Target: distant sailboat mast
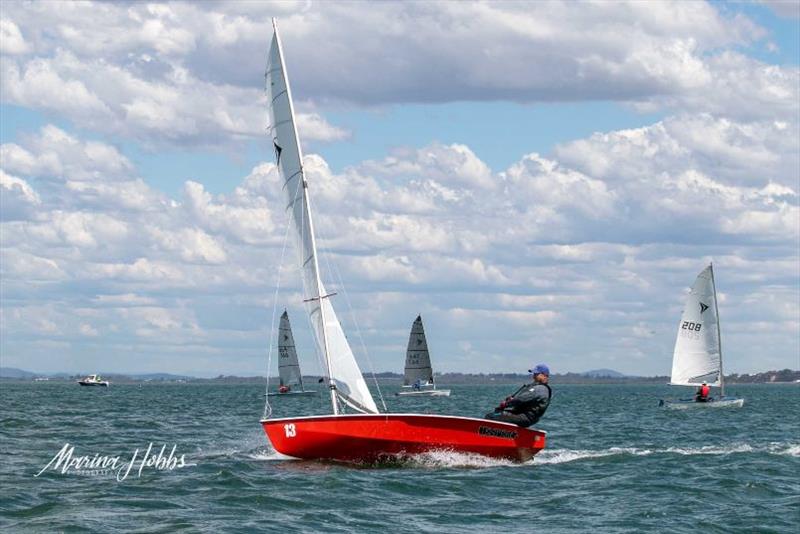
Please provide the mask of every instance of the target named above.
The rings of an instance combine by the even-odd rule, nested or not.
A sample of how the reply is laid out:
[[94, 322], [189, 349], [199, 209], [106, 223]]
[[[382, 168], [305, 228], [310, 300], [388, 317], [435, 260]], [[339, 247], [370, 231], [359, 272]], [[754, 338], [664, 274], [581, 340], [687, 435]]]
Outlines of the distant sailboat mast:
[[720, 323], [717, 300], [717, 295], [713, 267], [713, 263], [710, 263], [709, 267], [711, 276], [712, 290], [713, 290], [716, 320], [717, 334], [719, 357], [719, 371], [720, 393], [720, 397], [724, 397], [725, 395], [724, 374], [722, 360]]

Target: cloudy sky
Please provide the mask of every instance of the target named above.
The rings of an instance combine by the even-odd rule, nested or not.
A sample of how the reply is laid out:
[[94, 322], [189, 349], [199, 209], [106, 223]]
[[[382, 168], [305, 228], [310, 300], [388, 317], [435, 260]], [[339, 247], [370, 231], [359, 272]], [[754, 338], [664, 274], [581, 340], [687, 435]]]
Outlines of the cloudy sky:
[[306, 373], [320, 372], [303, 309], [293, 251], [284, 249], [287, 224], [266, 127], [263, 75], [273, 16], [279, 21], [304, 150], [326, 280], [363, 369], [401, 371], [411, 322], [421, 312], [437, 371], [522, 372], [542, 360], [557, 373], [607, 367], [634, 374], [667, 374], [684, 297], [697, 274], [713, 260], [717, 280], [726, 371], [741, 372], [800, 366], [800, 2], [678, 2], [346, 3], [322, 2], [82, 3], [5, 1], [0, 6], [0, 214], [0, 354], [2, 365], [42, 372], [169, 372], [203, 376], [264, 374], [274, 310], [288, 309]]

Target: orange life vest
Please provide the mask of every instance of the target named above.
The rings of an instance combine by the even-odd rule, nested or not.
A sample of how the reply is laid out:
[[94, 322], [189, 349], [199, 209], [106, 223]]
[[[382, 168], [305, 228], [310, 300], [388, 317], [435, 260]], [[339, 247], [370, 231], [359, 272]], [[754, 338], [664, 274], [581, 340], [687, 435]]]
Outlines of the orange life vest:
[[707, 385], [703, 385], [701, 388], [701, 392], [700, 392], [702, 397], [708, 397], [708, 396], [710, 392], [710, 387]]

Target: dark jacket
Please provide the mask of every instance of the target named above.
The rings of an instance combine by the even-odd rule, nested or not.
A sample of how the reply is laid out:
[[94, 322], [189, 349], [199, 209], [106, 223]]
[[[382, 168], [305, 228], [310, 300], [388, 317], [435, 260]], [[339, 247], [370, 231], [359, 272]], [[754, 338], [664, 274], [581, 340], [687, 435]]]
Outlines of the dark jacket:
[[542, 416], [548, 408], [552, 394], [552, 390], [548, 384], [535, 383], [526, 384], [505, 401], [504, 405], [504, 410], [512, 413], [525, 415], [532, 424], [537, 422]]

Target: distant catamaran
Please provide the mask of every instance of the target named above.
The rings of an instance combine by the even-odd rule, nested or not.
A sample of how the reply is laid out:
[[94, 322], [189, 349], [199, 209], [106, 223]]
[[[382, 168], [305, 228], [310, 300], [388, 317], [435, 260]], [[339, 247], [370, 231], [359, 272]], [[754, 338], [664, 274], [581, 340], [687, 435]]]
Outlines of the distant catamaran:
[[673, 408], [712, 406], [716, 407], [731, 406], [741, 407], [744, 401], [740, 398], [730, 398], [725, 396], [719, 317], [713, 269], [711, 263], [697, 277], [688, 296], [678, 327], [678, 332], [674, 350], [670, 385], [699, 386], [706, 385], [720, 388], [720, 395], [716, 398], [711, 397], [705, 402], [697, 402], [692, 399], [676, 401], [660, 401], [661, 405]]
[[[279, 344], [278, 348], [279, 358], [279, 371], [280, 381], [278, 391], [268, 393], [269, 396], [283, 396], [316, 395], [317, 392], [312, 390], [306, 391], [303, 384], [302, 376], [287, 311], [284, 311], [280, 319], [279, 332]], [[299, 391], [291, 388], [299, 386]]]
[[418, 316], [412, 324], [407, 350], [404, 374], [403, 388], [410, 388], [410, 391], [400, 391], [396, 395], [407, 396], [450, 396], [450, 390], [437, 390], [435, 385], [428, 347], [421, 316]]

